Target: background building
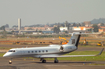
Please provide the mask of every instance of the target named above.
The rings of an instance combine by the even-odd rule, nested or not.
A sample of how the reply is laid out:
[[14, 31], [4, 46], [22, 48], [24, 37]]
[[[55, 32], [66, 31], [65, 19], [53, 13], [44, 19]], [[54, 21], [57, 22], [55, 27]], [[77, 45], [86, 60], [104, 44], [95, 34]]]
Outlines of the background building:
[[86, 30], [86, 28], [84, 27], [73, 27], [73, 30]]
[[18, 30], [21, 30], [21, 20], [22, 19], [18, 18]]

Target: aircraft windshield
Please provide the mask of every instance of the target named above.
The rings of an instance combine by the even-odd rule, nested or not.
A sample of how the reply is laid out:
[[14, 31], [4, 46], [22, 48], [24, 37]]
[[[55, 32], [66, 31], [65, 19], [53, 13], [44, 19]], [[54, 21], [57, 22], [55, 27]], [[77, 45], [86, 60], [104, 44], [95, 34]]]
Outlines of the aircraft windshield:
[[15, 52], [15, 50], [10, 50], [7, 52]]

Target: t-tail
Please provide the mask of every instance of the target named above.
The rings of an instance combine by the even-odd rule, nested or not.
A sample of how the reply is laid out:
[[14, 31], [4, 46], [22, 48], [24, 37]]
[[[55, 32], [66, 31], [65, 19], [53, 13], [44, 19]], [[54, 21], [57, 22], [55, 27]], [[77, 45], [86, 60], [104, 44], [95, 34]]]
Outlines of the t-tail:
[[80, 40], [81, 32], [74, 32], [76, 33], [72, 33], [71, 38], [67, 44], [67, 45], [74, 46], [78, 47], [79, 41]]

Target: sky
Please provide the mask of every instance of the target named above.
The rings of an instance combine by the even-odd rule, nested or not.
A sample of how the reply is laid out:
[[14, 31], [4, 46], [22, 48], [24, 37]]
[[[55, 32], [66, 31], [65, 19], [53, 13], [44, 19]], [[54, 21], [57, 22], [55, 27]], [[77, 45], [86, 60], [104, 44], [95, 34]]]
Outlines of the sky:
[[90, 21], [94, 19], [105, 18], [105, 0], [0, 0], [0, 28], [2, 25], [9, 24], [10, 28], [11, 27], [14, 25], [18, 25], [18, 18], [22, 18], [21, 19], [22, 26], [32, 25], [39, 24], [45, 24], [49, 23], [49, 24], [61, 22], [61, 23], [66, 21], [71, 22], [77, 22], [77, 23], [79, 22]]

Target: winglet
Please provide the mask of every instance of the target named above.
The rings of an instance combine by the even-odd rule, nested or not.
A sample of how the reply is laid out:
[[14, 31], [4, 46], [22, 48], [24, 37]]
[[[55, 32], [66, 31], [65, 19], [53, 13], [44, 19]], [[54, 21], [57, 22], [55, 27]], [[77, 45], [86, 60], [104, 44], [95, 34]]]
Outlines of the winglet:
[[101, 55], [104, 49], [104, 47], [100, 52], [100, 53], [95, 56]]

